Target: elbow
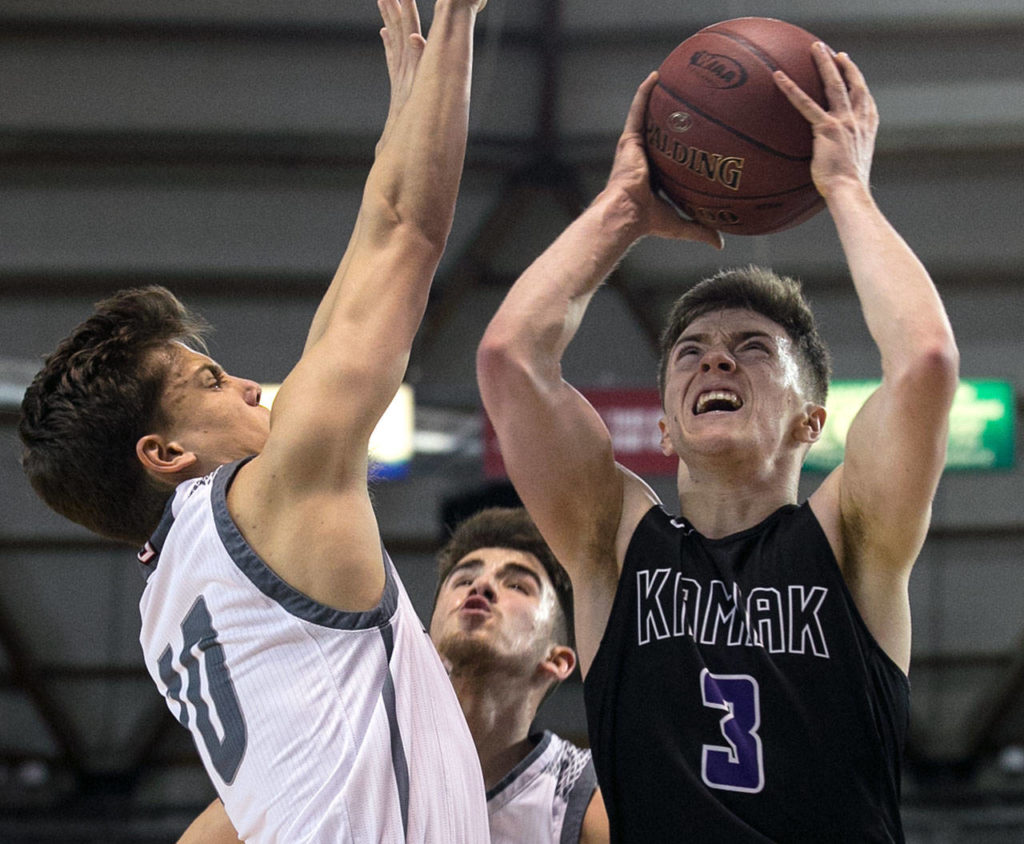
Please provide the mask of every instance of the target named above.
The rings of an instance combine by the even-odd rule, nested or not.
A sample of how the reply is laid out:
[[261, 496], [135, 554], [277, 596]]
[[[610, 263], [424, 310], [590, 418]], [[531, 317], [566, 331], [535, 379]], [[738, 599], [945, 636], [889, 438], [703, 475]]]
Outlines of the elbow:
[[479, 389], [485, 408], [491, 409], [499, 398], [515, 393], [515, 385], [530, 378], [530, 369], [525, 358], [519, 351], [513, 339], [502, 331], [499, 324], [492, 323], [479, 344], [476, 356], [476, 371]]
[[369, 183], [364, 193], [362, 215], [371, 225], [370, 234], [378, 248], [385, 248], [388, 243], [401, 242], [421, 256], [423, 260], [438, 265], [446, 247], [452, 224], [452, 215], [443, 213], [424, 214], [415, 205], [403, 201], [398, 192], [371, 191]]
[[960, 367], [960, 358], [958, 348], [951, 332], [945, 332], [919, 350], [907, 372], [907, 380], [911, 382], [908, 386], [922, 394], [928, 394], [945, 405], [951, 405], [959, 383]]
[[485, 333], [477, 349], [476, 358], [476, 375], [482, 393], [493, 383], [507, 378], [512, 366], [513, 357], [511, 345], [505, 339], [501, 338], [493, 323]]
[[932, 377], [949, 384], [954, 392], [959, 381], [960, 369], [960, 354], [952, 331], [945, 331], [925, 350], [923, 368], [932, 373]]

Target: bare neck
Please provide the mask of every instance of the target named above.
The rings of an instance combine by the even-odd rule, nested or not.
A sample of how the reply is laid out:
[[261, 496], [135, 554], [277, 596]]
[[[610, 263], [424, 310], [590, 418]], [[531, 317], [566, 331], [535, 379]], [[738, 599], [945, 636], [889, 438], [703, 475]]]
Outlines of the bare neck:
[[529, 738], [530, 728], [543, 695], [543, 689], [536, 688], [522, 677], [509, 674], [497, 675], [493, 673], [464, 673], [455, 668], [450, 676], [465, 716], [479, 756], [486, 788], [493, 788], [532, 750], [533, 744]]
[[753, 461], [726, 462], [719, 460], [681, 467], [678, 477], [678, 488], [680, 512], [699, 533], [710, 538], [721, 538], [754, 526], [784, 505], [798, 503], [799, 465], [768, 463], [759, 466]]

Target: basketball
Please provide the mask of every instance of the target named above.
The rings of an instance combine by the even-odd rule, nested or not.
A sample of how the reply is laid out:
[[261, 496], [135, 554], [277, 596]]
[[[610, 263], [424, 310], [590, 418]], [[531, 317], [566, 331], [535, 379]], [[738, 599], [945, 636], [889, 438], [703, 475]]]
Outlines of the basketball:
[[820, 105], [827, 107], [823, 86], [812, 53], [812, 44], [820, 39], [800, 27], [772, 18], [746, 17], [717, 23], [702, 29], [681, 43], [660, 65], [658, 83], [650, 95], [645, 120], [645, 138], [653, 186], [663, 191], [688, 217], [726, 233], [745, 235], [768, 234], [798, 225], [820, 211], [824, 204], [811, 179], [812, 133], [810, 125], [774, 83], [772, 73], [779, 68]]

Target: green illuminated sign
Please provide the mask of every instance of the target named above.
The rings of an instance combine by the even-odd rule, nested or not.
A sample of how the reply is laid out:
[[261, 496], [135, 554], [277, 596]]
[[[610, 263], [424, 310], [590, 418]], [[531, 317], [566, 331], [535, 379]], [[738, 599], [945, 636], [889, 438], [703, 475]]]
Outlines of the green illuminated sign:
[[[946, 469], [1009, 469], [1014, 465], [1015, 415], [1013, 387], [1009, 382], [992, 380], [961, 380], [951, 409], [949, 440], [946, 463]], [[842, 462], [846, 435], [852, 420], [866, 399], [880, 385], [878, 380], [834, 381], [830, 387], [827, 407], [828, 415], [822, 438], [810, 450], [803, 468], [810, 471], [828, 471]]]

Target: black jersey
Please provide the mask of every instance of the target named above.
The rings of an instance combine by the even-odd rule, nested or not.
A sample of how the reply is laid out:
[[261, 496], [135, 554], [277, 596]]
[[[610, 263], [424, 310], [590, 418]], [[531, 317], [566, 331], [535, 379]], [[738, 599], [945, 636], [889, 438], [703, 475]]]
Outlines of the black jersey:
[[871, 636], [855, 606], [824, 533], [808, 505], [782, 507], [757, 526], [721, 539], [707, 539], [657, 506], [645, 515], [631, 539], [606, 632], [585, 682], [585, 702], [595, 763], [615, 842], [657, 842], [903, 842], [899, 813], [900, 759], [908, 725], [909, 682]]

